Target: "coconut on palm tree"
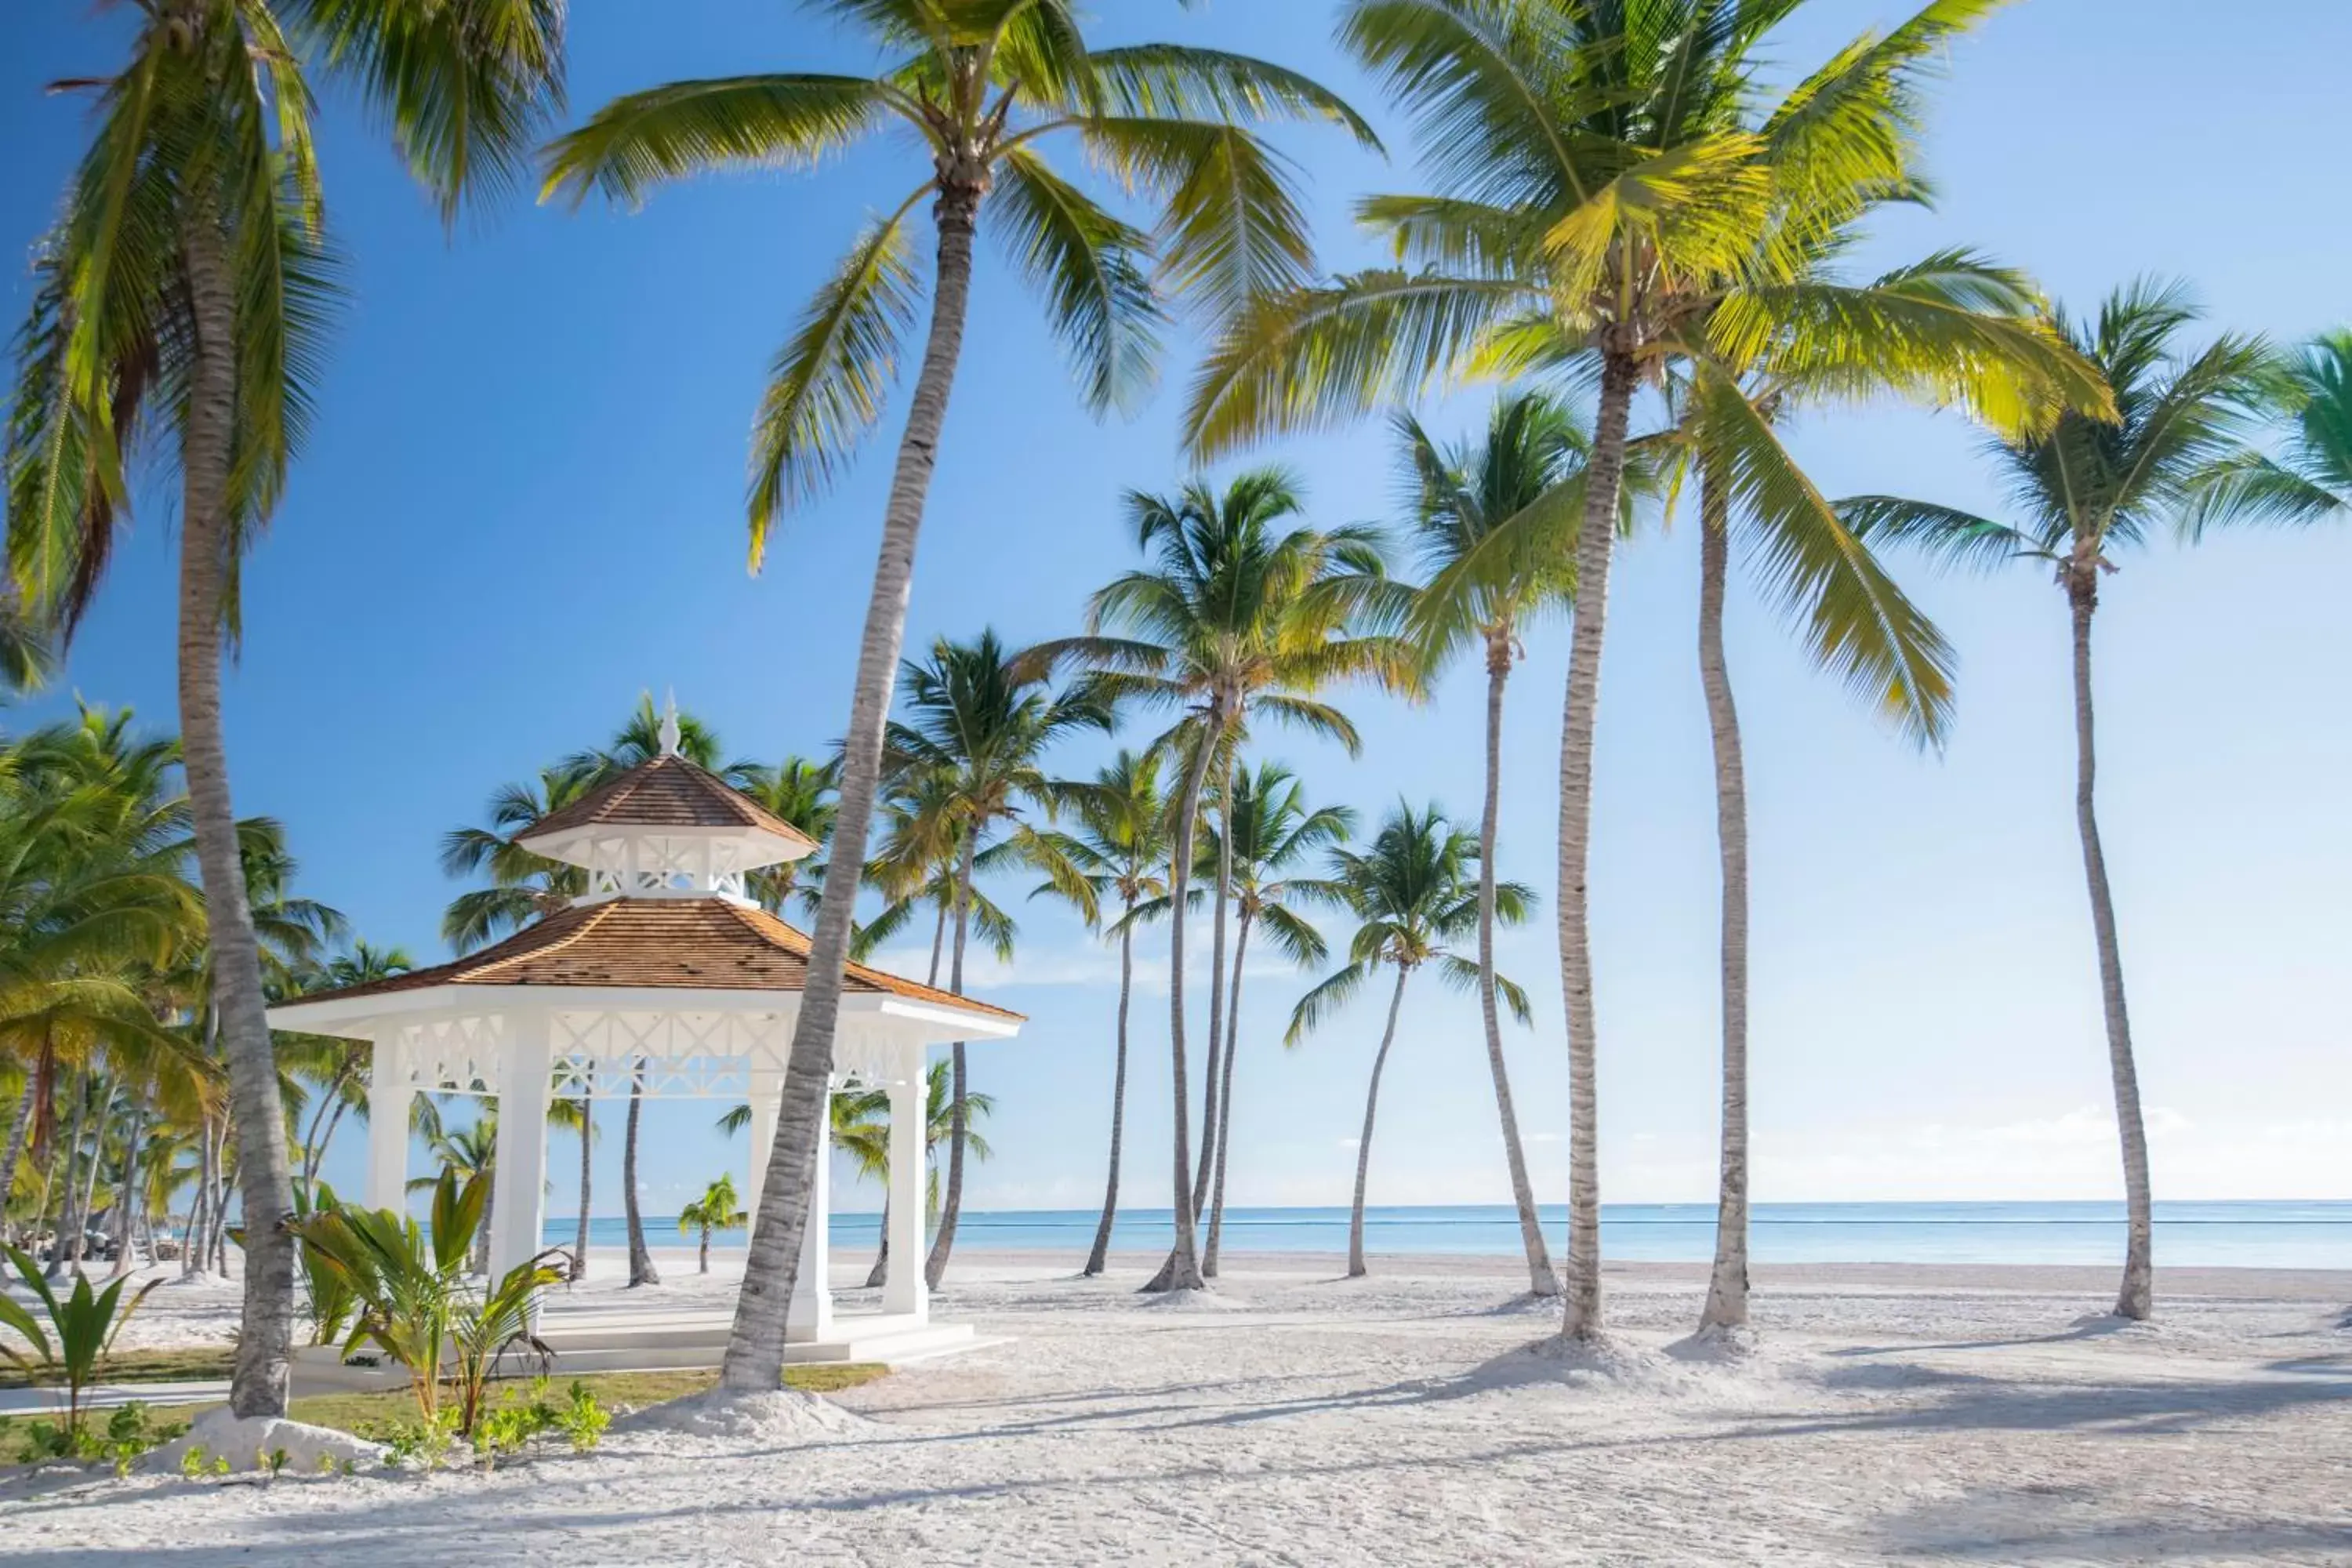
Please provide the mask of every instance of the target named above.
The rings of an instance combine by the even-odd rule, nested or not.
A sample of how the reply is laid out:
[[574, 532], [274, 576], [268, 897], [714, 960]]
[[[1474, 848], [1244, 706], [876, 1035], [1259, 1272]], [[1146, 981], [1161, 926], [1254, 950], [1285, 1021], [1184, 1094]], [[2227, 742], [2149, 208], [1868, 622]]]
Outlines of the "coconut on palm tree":
[[[906, 666], [906, 718], [887, 726], [884, 763], [887, 776], [920, 780], [932, 788], [940, 806], [936, 832], [919, 837], [952, 844], [955, 854], [949, 990], [962, 995], [971, 889], [983, 853], [992, 865], [1011, 858], [1035, 868], [1091, 914], [1092, 885], [1062, 857], [1056, 840], [1039, 832], [1034, 818], [1054, 814], [1064, 786], [1043, 770], [1043, 759], [1052, 745], [1076, 732], [1110, 729], [1111, 710], [1084, 681], [1059, 694], [1048, 692], [1043, 677], [1018, 669], [992, 629], [971, 643], [939, 638], [929, 660]], [[950, 1047], [956, 1131], [951, 1135], [945, 1194], [926, 1270], [928, 1284], [936, 1289], [951, 1253], [960, 1215], [964, 1170], [962, 1123], [968, 1089], [965, 1045], [959, 1040]]]
[[2244, 522], [2305, 520], [2329, 510], [2333, 500], [2311, 485], [2243, 482], [2260, 458], [2251, 444], [2292, 395], [2282, 358], [2262, 339], [2228, 333], [2201, 343], [2189, 341], [2197, 313], [2179, 289], [2141, 281], [2109, 296], [2093, 320], [2059, 317], [2058, 326], [2104, 376], [2113, 392], [2114, 421], [2068, 412], [2049, 429], [1997, 439], [1988, 450], [2007, 481], [2012, 521], [1885, 494], [1841, 501], [1838, 510], [1857, 536], [1912, 544], [1949, 563], [1986, 568], [2025, 563], [2052, 575], [2070, 609], [2076, 763], [2074, 809], [2089, 900], [2127, 1204], [2126, 1249], [2116, 1314], [2144, 1321], [2153, 1309], [2152, 1179], [2127, 1007], [2118, 927], [2096, 816], [2092, 631], [2104, 578], [2118, 570], [2117, 555], [2169, 528], [2193, 539], [2201, 529]]
[[[1335, 96], [1298, 74], [1244, 57], [1166, 44], [1092, 49], [1070, 0], [830, 0], [819, 8], [866, 37], [888, 62], [871, 78], [787, 71], [677, 83], [619, 98], [551, 149], [548, 190], [636, 201], [655, 184], [728, 166], [808, 167], [888, 130], [909, 132], [926, 164], [919, 180], [863, 230], [777, 357], [755, 424], [749, 506], [753, 564], [781, 513], [825, 491], [880, 416], [926, 289], [912, 231], [927, 207], [933, 225], [929, 325], [895, 465], [845, 731], [835, 857], [863, 867], [919, 530], [961, 348], [979, 229], [1001, 230], [1020, 272], [1039, 289], [1092, 409], [1129, 405], [1150, 384], [1169, 296], [1224, 316], [1249, 296], [1311, 275], [1307, 224], [1290, 173], [1251, 127], [1271, 120], [1334, 122], [1375, 146], [1370, 128]], [[820, 905], [773, 1151], [722, 1382], [739, 1392], [772, 1390], [781, 1373], [792, 1274], [801, 1244], [857, 888], [839, 877]], [[1116, 215], [1050, 166], [1046, 151], [1069, 141], [1150, 204], [1148, 230]]]
[[[1608, 585], [1636, 393], [1696, 348], [1739, 344], [1768, 314], [1755, 306], [1809, 282], [1812, 230], [1867, 198], [1910, 187], [1916, 80], [1942, 47], [2000, 0], [1936, 0], [1889, 33], [1858, 37], [1783, 90], [1767, 94], [1758, 61], [1801, 1], [1747, 5], [1701, 0], [1595, 6], [1580, 0], [1349, 0], [1339, 26], [1342, 44], [1394, 89], [1429, 153], [1434, 193], [1365, 197], [1358, 216], [1391, 243], [1403, 268], [1362, 272], [1262, 301], [1237, 319], [1196, 380], [1185, 421], [1187, 446], [1203, 458], [1286, 430], [1327, 426], [1473, 374], [1582, 374], [1598, 384], [1594, 430], [1575, 549], [1576, 583], [1562, 728], [1557, 916], [1570, 1065], [1570, 1216], [1562, 1332], [1580, 1340], [1601, 1331], [1596, 1016], [1587, 888], [1594, 747]], [[1927, 317], [1937, 333], [1967, 332], [1969, 324]]]
[[1353, 755], [1360, 744], [1353, 724], [1315, 693], [1346, 680], [1366, 678], [1402, 689], [1416, 689], [1409, 650], [1391, 631], [1405, 604], [1406, 589], [1387, 578], [1377, 532], [1353, 526], [1324, 531], [1291, 521], [1304, 510], [1300, 491], [1287, 472], [1267, 468], [1242, 474], [1221, 491], [1198, 479], [1171, 497], [1130, 492], [1127, 507], [1130, 528], [1151, 564], [1128, 573], [1092, 595], [1086, 635], [1041, 644], [1027, 657], [1040, 669], [1071, 662], [1094, 671], [1095, 690], [1107, 700], [1178, 710], [1177, 721], [1152, 747], [1182, 755], [1184, 771], [1174, 808], [1170, 880], [1174, 1244], [1148, 1290], [1202, 1289], [1185, 1027], [1185, 930], [1197, 825], [1213, 763], [1227, 764], [1256, 716], [1337, 741]]
[[468, 195], [494, 194], [510, 182], [562, 93], [562, 7], [559, 0], [520, 0], [480, 26], [474, 7], [363, 0], [329, 5], [293, 0], [156, 0], [142, 7], [122, 67], [95, 80], [94, 133], [39, 253], [32, 307], [21, 334], [7, 441], [9, 555], [26, 606], [70, 635], [104, 575], [133, 459], [144, 449], [174, 467], [180, 480], [179, 693], [182, 742], [209, 920], [215, 995], [238, 1138], [247, 1255], [246, 1300], [229, 1403], [238, 1416], [283, 1415], [294, 1333], [293, 1190], [263, 994], [262, 963], [240, 870], [221, 718], [220, 663], [239, 628], [238, 564], [271, 517], [308, 424], [331, 289], [321, 182], [310, 125], [314, 72], [353, 87], [452, 222]]
[[[1285, 1044], [1294, 1046], [1329, 1018], [1386, 964], [1396, 972], [1380, 1046], [1373, 1060], [1357, 1154], [1349, 1236], [1349, 1277], [1367, 1274], [1364, 1241], [1366, 1194], [1379, 1092], [1408, 983], [1416, 970], [1433, 963], [1449, 984], [1475, 992], [1488, 983], [1489, 971], [1453, 952], [1453, 944], [1477, 932], [1484, 897], [1472, 864], [1479, 854], [1476, 837], [1454, 826], [1433, 803], [1418, 813], [1401, 801], [1365, 850], [1333, 849], [1327, 878], [1298, 883], [1299, 893], [1343, 912], [1358, 923], [1349, 944], [1349, 963], [1306, 994], [1295, 1007]], [[1496, 918], [1509, 925], [1523, 922], [1536, 897], [1523, 883], [1496, 882], [1491, 894]], [[1503, 975], [1491, 974], [1493, 988], [1522, 1025], [1532, 1020], [1525, 993]]]
[[709, 1274], [710, 1237], [714, 1231], [735, 1229], [747, 1223], [731, 1174], [723, 1174], [709, 1184], [702, 1194], [687, 1205], [678, 1216], [679, 1233], [698, 1236], [698, 1273]]
[[[1095, 912], [1079, 911], [1090, 929], [1101, 930], [1107, 904], [1116, 902], [1119, 915], [1106, 931], [1118, 944], [1120, 982], [1114, 1027], [1114, 1066], [1106, 1196], [1083, 1274], [1092, 1279], [1104, 1271], [1116, 1215], [1120, 1176], [1129, 1050], [1129, 1017], [1133, 975], [1133, 937], [1139, 909], [1164, 895], [1171, 837], [1171, 802], [1160, 777], [1159, 758], [1123, 749], [1090, 780], [1067, 785], [1067, 802], [1076, 821], [1075, 831], [1052, 831], [1061, 858], [1087, 879]], [[1031, 896], [1066, 897], [1061, 885], [1049, 878]]]

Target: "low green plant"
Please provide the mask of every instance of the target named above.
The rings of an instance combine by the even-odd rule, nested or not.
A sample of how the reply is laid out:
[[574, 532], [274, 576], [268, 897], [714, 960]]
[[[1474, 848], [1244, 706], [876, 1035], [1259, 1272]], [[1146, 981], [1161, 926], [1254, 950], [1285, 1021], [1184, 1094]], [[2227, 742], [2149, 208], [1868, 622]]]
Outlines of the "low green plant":
[[445, 1378], [457, 1407], [456, 1436], [471, 1436], [483, 1413], [487, 1389], [502, 1359], [517, 1347], [548, 1360], [553, 1353], [530, 1333], [531, 1312], [541, 1290], [565, 1279], [562, 1249], [547, 1249], [478, 1291], [467, 1280], [466, 1267], [488, 1198], [488, 1175], [480, 1173], [460, 1184], [454, 1168], [445, 1166], [435, 1185], [429, 1229], [401, 1212], [336, 1205], [291, 1222], [313, 1276], [330, 1278], [358, 1304], [344, 1353], [370, 1344], [407, 1370], [420, 1418], [430, 1425], [441, 1411]]
[[373, 1426], [360, 1434], [383, 1446], [387, 1459], [394, 1465], [420, 1464], [427, 1470], [436, 1468], [445, 1461], [456, 1436], [457, 1412], [453, 1409], [444, 1409], [413, 1422], [398, 1422]]
[[575, 1453], [586, 1453], [594, 1450], [611, 1422], [613, 1415], [601, 1405], [593, 1391], [577, 1379], [570, 1386], [567, 1403], [559, 1413], [557, 1423], [570, 1441]]
[[180, 1468], [183, 1476], [191, 1479], [199, 1479], [209, 1470], [209, 1456], [202, 1445], [191, 1445], [182, 1455]]
[[287, 1449], [282, 1447], [257, 1453], [257, 1468], [266, 1469], [272, 1479], [277, 1479], [289, 1463], [290, 1457]]
[[81, 1457], [85, 1393], [101, 1375], [115, 1337], [160, 1281], [151, 1281], [124, 1300], [125, 1279], [115, 1280], [102, 1291], [94, 1291], [87, 1277], [78, 1276], [71, 1292], [61, 1300], [48, 1284], [36, 1260], [19, 1247], [6, 1247], [5, 1257], [42, 1308], [47, 1326], [21, 1303], [0, 1292], [0, 1324], [24, 1340], [31, 1352], [0, 1341], [0, 1354], [26, 1370], [49, 1369], [62, 1374], [67, 1394], [60, 1457]]

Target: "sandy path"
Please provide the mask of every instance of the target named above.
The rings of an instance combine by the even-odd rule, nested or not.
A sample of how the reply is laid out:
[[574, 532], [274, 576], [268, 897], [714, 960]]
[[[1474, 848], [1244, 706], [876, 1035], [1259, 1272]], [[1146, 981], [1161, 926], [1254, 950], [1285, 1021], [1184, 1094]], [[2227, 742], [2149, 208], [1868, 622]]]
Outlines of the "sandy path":
[[1633, 1269], [1617, 1277], [1612, 1310], [1629, 1356], [1615, 1376], [1579, 1373], [1522, 1353], [1549, 1318], [1505, 1307], [1507, 1273], [1427, 1259], [1365, 1283], [1244, 1260], [1211, 1310], [1142, 1305], [1131, 1291], [1144, 1270], [1088, 1285], [992, 1258], [940, 1305], [1012, 1342], [900, 1373], [840, 1399], [869, 1419], [852, 1435], [748, 1445], [617, 1434], [594, 1458], [550, 1458], [497, 1474], [197, 1487], [167, 1477], [78, 1487], [23, 1480], [0, 1489], [0, 1555], [32, 1563], [81, 1563], [135, 1550], [156, 1563], [2352, 1563], [2352, 1336], [2336, 1325], [2352, 1282], [2342, 1276], [2212, 1277], [2147, 1328], [2077, 1321], [2098, 1297], [2042, 1271], [1967, 1270], [1974, 1285], [1914, 1268], [1759, 1272], [1761, 1352], [1738, 1367], [1677, 1361], [1664, 1352], [1696, 1313], [1695, 1270]]

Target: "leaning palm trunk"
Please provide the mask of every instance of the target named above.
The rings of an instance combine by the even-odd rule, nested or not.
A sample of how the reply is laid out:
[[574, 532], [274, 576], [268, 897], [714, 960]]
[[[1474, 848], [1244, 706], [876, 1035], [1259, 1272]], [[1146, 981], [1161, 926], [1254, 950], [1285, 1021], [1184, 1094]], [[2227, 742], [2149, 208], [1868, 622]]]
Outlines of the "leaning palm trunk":
[[1496, 901], [1495, 856], [1497, 829], [1505, 689], [1514, 655], [1509, 633], [1506, 630], [1489, 635], [1485, 793], [1480, 831], [1477, 944], [1478, 990], [1486, 1044], [1532, 1294], [1544, 1299], [1559, 1294], [1529, 1179], [1505, 1059], [1496, 989], [1493, 939]]
[[[1106, 1198], [1095, 1237], [1082, 1275], [1090, 1279], [1104, 1273], [1116, 1215], [1119, 1184], [1123, 1136], [1123, 1112], [1129, 1058], [1128, 1024], [1132, 974], [1132, 928], [1123, 921], [1120, 928], [1120, 985], [1116, 1030], [1116, 1058]], [[1132, 916], [1131, 904], [1126, 913]]]
[[133, 1216], [141, 1167], [141, 1148], [145, 1133], [146, 1109], [144, 1100], [134, 1096], [129, 1113], [122, 1167], [114, 1209], [120, 1237], [111, 1277], [119, 1279], [133, 1268], [136, 1238]]
[[294, 1203], [278, 1070], [266, 1016], [258, 946], [241, 866], [222, 728], [220, 673], [227, 570], [234, 557], [229, 504], [236, 393], [233, 338], [237, 309], [220, 228], [200, 211], [187, 221], [182, 249], [194, 338], [184, 396], [178, 664], [182, 755], [206, 910], [213, 990], [227, 1069], [231, 1117], [238, 1145], [245, 1259], [243, 1310], [228, 1403], [237, 1416], [284, 1415], [294, 1340], [295, 1241], [285, 1225]]
[[[1224, 960], [1232, 868], [1232, 821], [1230, 806], [1234, 768], [1229, 758], [1223, 776], [1220, 796], [1221, 832], [1213, 903], [1208, 1045], [1203, 1068], [1204, 1090], [1202, 1139], [1192, 1194], [1192, 1206], [1196, 1215], [1204, 1211], [1217, 1147], [1222, 1136], [1221, 1097], [1221, 1053], [1230, 1048], [1224, 1026]], [[1202, 1268], [1204, 1276], [1213, 1272], [1204, 1256]]]
[[[74, 1080], [74, 1110], [68, 1135], [62, 1146], [63, 1163], [62, 1181], [56, 1184], [59, 1207], [53, 1227], [54, 1237], [47, 1277], [53, 1281], [62, 1277], [70, 1264], [79, 1259], [79, 1226], [76, 1222], [75, 1203], [80, 1147], [87, 1121], [89, 1086], [85, 1077], [78, 1074]], [[47, 1209], [46, 1193], [42, 1208]]]
[[37, 1084], [29, 1077], [11, 1120], [5, 1161], [0, 1161], [0, 1196], [13, 1192], [15, 1177], [29, 1132], [37, 1097]]
[[1214, 1171], [1205, 1245], [1202, 1261], [1203, 1278], [1213, 1279], [1218, 1275], [1234, 1099], [1234, 1063], [1237, 1050], [1243, 970], [1252, 918], [1246, 906], [1238, 915], [1234, 956], [1227, 1001]]
[[1597, 1022], [1592, 983], [1587, 878], [1589, 861], [1593, 750], [1608, 582], [1637, 363], [1628, 353], [1606, 349], [1579, 548], [1570, 669], [1565, 697], [1560, 767], [1558, 863], [1560, 964], [1570, 1048], [1570, 1208], [1563, 1336], [1588, 1340], [1600, 1332], [1601, 1315], [1596, 1065]]
[[1351, 1212], [1348, 1278], [1362, 1278], [1368, 1273], [1364, 1243], [1365, 1214], [1370, 1152], [1372, 1142], [1379, 1090], [1386, 1060], [1392, 1044], [1402, 997], [1411, 969], [1401, 963], [1381, 1045], [1375, 1058], [1370, 1078], [1358, 1156]]
[[1728, 562], [1728, 505], [1720, 477], [1710, 468], [1702, 474], [1699, 664], [1713, 740], [1721, 868], [1721, 963], [1722, 1059], [1719, 1193], [1715, 1256], [1700, 1329], [1737, 1328], [1748, 1321], [1749, 1201], [1748, 1087], [1748, 889], [1744, 763], [1738, 716], [1724, 652], [1723, 620]]
[[[945, 184], [935, 209], [938, 225], [936, 286], [929, 335], [897, 461], [861, 642], [839, 791], [832, 863], [853, 868], [865, 864], [886, 720], [891, 700], [923, 510], [962, 336], [968, 303], [974, 223], [984, 175], [971, 170]], [[848, 951], [857, 878], [828, 878], [819, 907], [775, 1131], [751, 1239], [745, 1278], [721, 1372], [722, 1386], [740, 1393], [773, 1390], [781, 1382], [792, 1284], [807, 1224], [818, 1134], [826, 1106], [842, 979]]]
[[[965, 1042], [952, 1043], [950, 1154], [945, 1193], [933, 1241], [925, 1267], [926, 1285], [936, 1290], [943, 1278], [953, 1246], [960, 1214], [965, 1167], [968, 1120], [967, 1066]], [[955, 887], [955, 911], [950, 990], [961, 996], [977, 833], [967, 837], [960, 857]]]
[[[593, 1100], [584, 1092], [580, 1100], [581, 1128], [580, 1186], [574, 1250], [567, 1289], [585, 1279], [591, 1223], [592, 1176]], [[593, 1079], [593, 1061], [587, 1069]]]
[[209, 1205], [215, 1166], [211, 1119], [205, 1117], [200, 1129], [198, 1176], [191, 1198], [190, 1210], [182, 1244], [182, 1277], [199, 1275], [205, 1270]]
[[2095, 811], [2095, 763], [2092, 684], [2091, 629], [2097, 600], [2096, 552], [2079, 548], [2063, 574], [2073, 616], [2073, 663], [2078, 763], [2076, 810], [2099, 961], [2102, 994], [2127, 1198], [2126, 1257], [2115, 1312], [2122, 1318], [2144, 1321], [2152, 1312], [2152, 1197], [2149, 1162], [2127, 1016], [2116, 922]]
[[642, 1071], [633, 1071], [633, 1080], [625, 1133], [623, 1181], [629, 1264], [628, 1289], [661, 1284], [659, 1275], [646, 1240], [640, 1207], [637, 1161], [642, 1105]]
[[1170, 1256], [1144, 1289], [1153, 1292], [1205, 1288], [1199, 1263], [1195, 1209], [1191, 1201], [1190, 1103], [1185, 1047], [1184, 985], [1184, 932], [1194, 829], [1204, 777], [1223, 721], [1223, 700], [1214, 700], [1187, 771], [1181, 796], [1177, 805], [1171, 864], [1169, 911], [1171, 921], [1171, 1057], [1173, 1100], [1173, 1242]]
[[882, 1288], [887, 1284], [889, 1266], [889, 1240], [890, 1201], [886, 1192], [885, 1207], [881, 1215], [879, 1241], [876, 1258], [866, 1279], [866, 1288], [870, 1289]]

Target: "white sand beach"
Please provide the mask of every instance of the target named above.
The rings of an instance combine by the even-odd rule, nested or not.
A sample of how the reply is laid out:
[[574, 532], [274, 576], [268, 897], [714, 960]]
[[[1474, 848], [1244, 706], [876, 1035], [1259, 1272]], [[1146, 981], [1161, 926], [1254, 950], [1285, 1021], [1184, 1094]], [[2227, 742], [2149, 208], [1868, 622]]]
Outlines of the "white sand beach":
[[[1580, 1370], [1526, 1352], [1549, 1327], [1549, 1312], [1514, 1305], [1503, 1259], [1383, 1259], [1370, 1281], [1344, 1282], [1324, 1258], [1240, 1258], [1210, 1301], [1157, 1303], [1134, 1292], [1152, 1260], [1128, 1257], [1107, 1281], [1073, 1279], [1066, 1258], [988, 1254], [961, 1263], [936, 1307], [999, 1342], [904, 1369], [835, 1400], [860, 1419], [799, 1436], [708, 1438], [615, 1429], [594, 1457], [547, 1453], [496, 1472], [192, 1483], [173, 1476], [73, 1480], [54, 1470], [0, 1489], [0, 1554], [26, 1563], [2352, 1563], [2352, 1333], [2342, 1327], [2352, 1274], [2209, 1269], [2168, 1273], [2159, 1321], [2127, 1328], [2100, 1316], [2105, 1270], [1855, 1266], [1759, 1270], [1756, 1352], [1737, 1364], [1676, 1356], [1703, 1284], [1696, 1268], [1655, 1264], [1611, 1270], [1620, 1353], [1607, 1371]], [[219, 1289], [158, 1291], [138, 1333], [149, 1344], [215, 1332], [229, 1302]], [[733, 1262], [705, 1281], [680, 1269], [664, 1301], [724, 1298]]]

